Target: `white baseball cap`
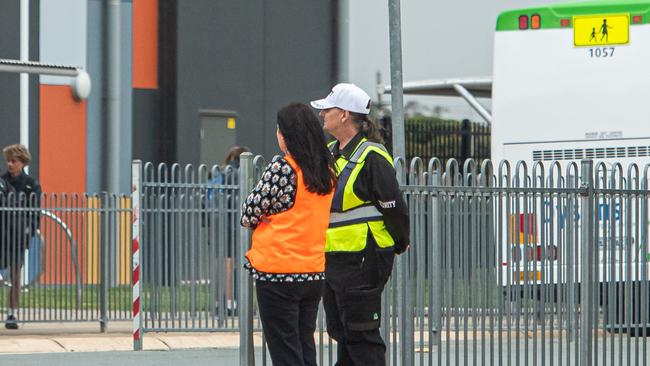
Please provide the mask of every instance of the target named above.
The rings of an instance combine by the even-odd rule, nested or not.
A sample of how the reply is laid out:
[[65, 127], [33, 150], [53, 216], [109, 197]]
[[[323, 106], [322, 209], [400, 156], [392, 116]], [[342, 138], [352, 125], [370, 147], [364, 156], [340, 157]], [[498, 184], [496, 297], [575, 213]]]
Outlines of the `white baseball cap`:
[[369, 114], [370, 98], [368, 94], [360, 88], [353, 84], [347, 83], [339, 83], [332, 88], [332, 90], [327, 97], [310, 102], [311, 106], [316, 109], [327, 109], [335, 107], [352, 112], [364, 114]]

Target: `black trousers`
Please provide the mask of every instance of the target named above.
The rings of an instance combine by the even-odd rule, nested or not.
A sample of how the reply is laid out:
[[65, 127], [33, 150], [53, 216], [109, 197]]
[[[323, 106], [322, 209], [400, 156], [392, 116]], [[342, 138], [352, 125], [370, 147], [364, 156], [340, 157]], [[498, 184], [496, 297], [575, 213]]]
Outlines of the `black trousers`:
[[288, 282], [272, 282], [256, 280], [256, 290], [261, 320], [264, 334], [269, 350], [273, 365], [278, 366], [286, 365], [293, 366], [301, 365], [310, 366], [316, 366], [316, 350], [314, 338], [318, 308], [322, 293], [323, 281]]
[[380, 334], [379, 329], [381, 318], [381, 296], [383, 289], [391, 274], [395, 254], [392, 247], [383, 249], [377, 246], [369, 231], [367, 247], [361, 252], [332, 252], [326, 253], [326, 277], [323, 295], [323, 303], [326, 314], [328, 334], [339, 343], [337, 349], [338, 356], [336, 366], [358, 365], [369, 366], [386, 364], [385, 354], [386, 346]]

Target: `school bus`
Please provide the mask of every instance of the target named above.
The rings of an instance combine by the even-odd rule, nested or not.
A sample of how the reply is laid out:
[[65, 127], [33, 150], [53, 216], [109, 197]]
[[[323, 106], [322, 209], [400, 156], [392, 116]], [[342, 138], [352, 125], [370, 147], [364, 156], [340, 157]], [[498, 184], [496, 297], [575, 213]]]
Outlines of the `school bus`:
[[[462, 96], [491, 127], [491, 159], [496, 171], [502, 160], [510, 161], [513, 170], [518, 161], [526, 162], [529, 174], [536, 163], [543, 163], [548, 176], [550, 166], [561, 169], [563, 178], [571, 178], [566, 167], [591, 158], [597, 168], [607, 167], [608, 175], [619, 163], [624, 173], [631, 164], [637, 165], [642, 175], [650, 160], [650, 67], [650, 0], [595, 0], [583, 2], [570, 2], [506, 11], [498, 15], [494, 39], [493, 75], [489, 77], [426, 80], [404, 83], [404, 93], [413, 95]], [[505, 228], [497, 235], [498, 283], [504, 287], [523, 283], [532, 287], [539, 285], [580, 284], [580, 258], [567, 258], [567, 254], [579, 255], [579, 240], [571, 244], [563, 234], [579, 232], [582, 220], [576, 201], [548, 198], [541, 202], [528, 197], [518, 199], [521, 208], [527, 200], [528, 208], [505, 214], [494, 212], [492, 217]], [[639, 283], [650, 277], [650, 273], [641, 270], [650, 259], [644, 246], [648, 240], [647, 206], [636, 201], [611, 196], [598, 199], [595, 205], [598, 270], [601, 294], [614, 283], [616, 293], [622, 296], [621, 287], [631, 287], [637, 292]], [[492, 111], [487, 109], [477, 98], [492, 98]], [[384, 93], [388, 93], [391, 87], [383, 87]]]
[[650, 155], [650, 124], [647, 100], [650, 73], [647, 66], [650, 59], [650, 0], [600, 0], [576, 3], [572, 2], [534, 8], [506, 11], [498, 16], [494, 41], [493, 99], [492, 161], [507, 159], [513, 161], [574, 161], [589, 157], [597, 161], [646, 164]]
[[[503, 12], [498, 16], [494, 41], [494, 61], [492, 95], [492, 137], [491, 158], [495, 163], [505, 159], [512, 162], [525, 161], [530, 167], [537, 162], [566, 164], [592, 158], [596, 164], [603, 163], [611, 170], [612, 164], [619, 163], [625, 168], [635, 162], [641, 170], [650, 160], [650, 114], [648, 110], [648, 87], [650, 83], [650, 73], [647, 66], [650, 59], [650, 0], [598, 0], [585, 2], [571, 2]], [[618, 224], [607, 221], [611, 217], [616, 221], [627, 220], [621, 213], [621, 202], [610, 200], [601, 202], [597, 206], [601, 235], [609, 226]], [[521, 213], [521, 217], [509, 219], [511, 227], [517, 221], [528, 220], [526, 236], [533, 241], [539, 240], [539, 231], [544, 229], [545, 219], [530, 213]], [[598, 257], [616, 261], [617, 269], [607, 278], [624, 281], [626, 271], [619, 270], [625, 259], [600, 252]], [[639, 237], [626, 238], [620, 231], [611, 242], [620, 248], [627, 240], [638, 246], [640, 242]], [[509, 243], [514, 254], [522, 243]], [[577, 216], [564, 218], [581, 223]], [[554, 252], [558, 248], [552, 244], [547, 252]], [[601, 282], [605, 276], [607, 271], [600, 271]], [[513, 258], [503, 258], [505, 263]], [[525, 225], [514, 225], [521, 229]]]

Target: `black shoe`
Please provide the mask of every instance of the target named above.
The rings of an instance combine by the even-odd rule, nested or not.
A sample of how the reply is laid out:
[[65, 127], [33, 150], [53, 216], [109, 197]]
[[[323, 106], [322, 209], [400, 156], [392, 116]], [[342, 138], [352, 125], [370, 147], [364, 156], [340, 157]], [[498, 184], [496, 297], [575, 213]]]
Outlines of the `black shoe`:
[[18, 329], [18, 325], [16, 321], [16, 319], [14, 315], [9, 315], [5, 323], [5, 328], [11, 330], [16, 330]]
[[[238, 312], [236, 303], [229, 305], [226, 308], [226, 316], [238, 316]], [[219, 314], [219, 303], [215, 304], [215, 314]]]
[[238, 316], [238, 313], [236, 304], [234, 305], [230, 305], [232, 306], [227, 307], [227, 315], [230, 316]]

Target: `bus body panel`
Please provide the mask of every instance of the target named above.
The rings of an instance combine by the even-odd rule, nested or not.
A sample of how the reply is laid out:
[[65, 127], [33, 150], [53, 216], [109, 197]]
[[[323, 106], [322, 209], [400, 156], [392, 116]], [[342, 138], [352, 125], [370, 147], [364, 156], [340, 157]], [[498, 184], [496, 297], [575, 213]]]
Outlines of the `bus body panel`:
[[[602, 47], [573, 47], [573, 29], [557, 29], [533, 31], [518, 31], [497, 32], [495, 38], [495, 49], [493, 95], [492, 158], [495, 162], [503, 159], [533, 162], [532, 151], [546, 149], [559, 144], [568, 147], [580, 144], [583, 148], [608, 146], [623, 147], [650, 146], [650, 106], [648, 102], [648, 92], [650, 88], [650, 71], [647, 67], [650, 57], [650, 25], [630, 26], [630, 45]], [[516, 155], [506, 154], [507, 145], [530, 145], [530, 151], [512, 150], [522, 153]], [[606, 57], [596, 57], [589, 54], [606, 47], [614, 55]]]
[[[517, 161], [526, 161], [529, 175], [535, 162], [544, 162], [547, 177], [551, 162], [559, 161], [564, 177], [570, 163], [580, 164], [580, 159], [593, 159], [596, 166], [604, 162], [609, 177], [614, 164], [620, 162], [624, 178], [629, 164], [637, 164], [641, 172], [650, 161], [650, 60], [650, 0], [630, 0], [626, 1], [594, 1], [586, 3], [568, 3], [548, 7], [505, 12], [499, 18], [495, 35], [492, 104], [492, 159], [497, 165], [502, 160], [509, 160], [514, 168]], [[496, 218], [508, 224], [500, 236], [503, 285], [515, 283], [565, 283], [570, 280], [580, 283], [579, 241], [575, 244], [565, 230], [570, 224], [575, 232], [580, 230], [579, 210], [571, 200], [518, 198], [519, 207], [530, 208]], [[647, 260], [636, 256], [641, 246], [639, 232], [646, 223], [637, 223], [637, 216], [633, 214], [628, 223], [620, 210], [631, 208], [631, 212], [640, 212], [641, 208], [637, 202], [612, 199], [596, 202], [599, 257], [613, 271], [599, 272], [599, 281], [640, 280], [638, 269], [628, 274], [629, 264]], [[574, 46], [574, 16], [585, 16], [590, 14], [607, 16], [611, 14], [644, 14], [639, 24], [629, 24], [629, 44], [582, 46]], [[519, 30], [513, 22], [521, 14], [542, 14], [542, 29]], [[539, 248], [545, 248], [546, 253], [557, 252], [557, 256], [540, 261], [534, 258]], [[559, 21], [563, 18], [571, 20], [569, 27], [559, 27]], [[548, 14], [553, 14], [553, 26], [549, 26]], [[522, 222], [530, 222], [525, 230]]]

